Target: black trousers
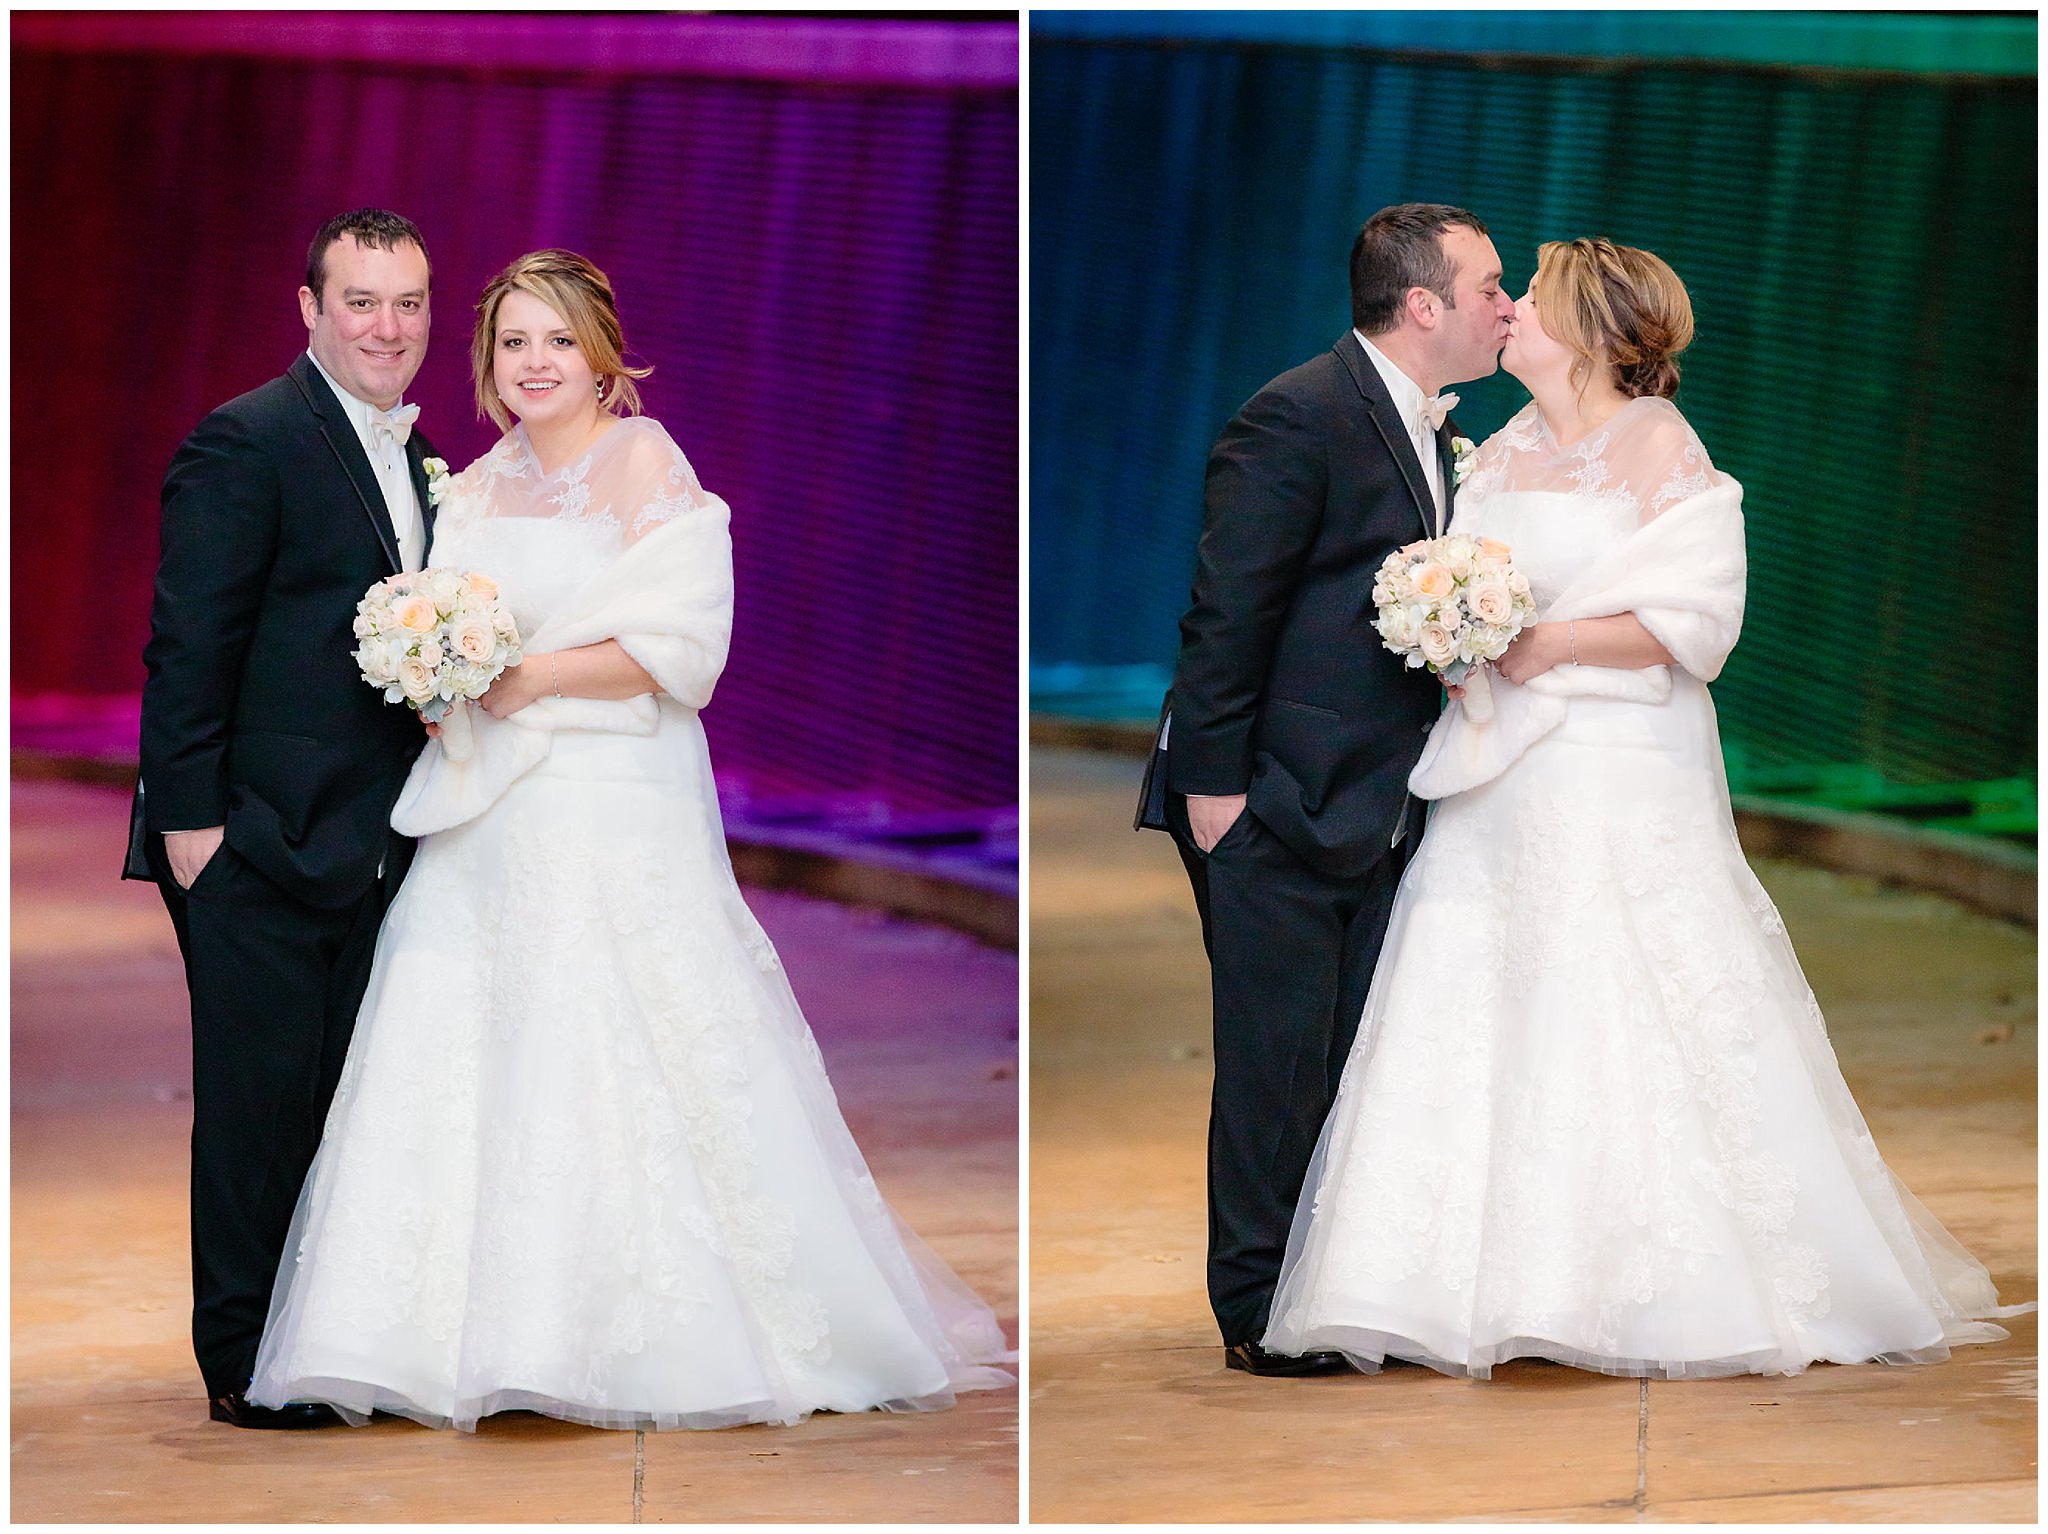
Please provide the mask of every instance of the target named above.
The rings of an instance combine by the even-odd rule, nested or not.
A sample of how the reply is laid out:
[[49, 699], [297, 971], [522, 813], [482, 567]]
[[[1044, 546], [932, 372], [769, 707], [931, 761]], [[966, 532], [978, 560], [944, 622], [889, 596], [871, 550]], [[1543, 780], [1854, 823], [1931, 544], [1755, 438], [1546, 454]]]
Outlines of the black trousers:
[[1305, 864], [1247, 810], [1207, 855], [1196, 849], [1188, 828], [1184, 797], [1170, 795], [1169, 818], [1194, 890], [1212, 969], [1214, 1072], [1209, 1137], [1209, 1244], [1207, 1274], [1211, 1305], [1226, 1346], [1256, 1340], [1264, 1333], [1297, 1200], [1359, 1024], [1414, 831], [1362, 876], [1339, 880]]
[[247, 1389], [297, 1196], [320, 1139], [367, 982], [391, 881], [381, 880], [353, 904], [335, 911], [295, 900], [224, 844], [188, 890], [180, 890], [162, 863], [161, 837], [152, 837], [151, 861], [179, 940], [191, 998], [194, 1098], [191, 1181], [191, 1247], [194, 1294], [192, 1345], [210, 1397]]

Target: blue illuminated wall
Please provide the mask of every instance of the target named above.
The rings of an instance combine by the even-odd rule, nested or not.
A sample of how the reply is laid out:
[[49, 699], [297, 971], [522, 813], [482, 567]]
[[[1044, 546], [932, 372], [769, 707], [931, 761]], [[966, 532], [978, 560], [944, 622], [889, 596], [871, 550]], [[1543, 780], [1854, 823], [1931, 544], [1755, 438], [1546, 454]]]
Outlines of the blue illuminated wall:
[[[1739, 780], [1755, 787], [1863, 777], [1895, 784], [2032, 779], [2035, 702], [2032, 638], [1993, 654], [1951, 640], [1960, 592], [1928, 569], [1963, 554], [1983, 611], [2032, 611], [2035, 555], [2035, 25], [2030, 17], [1722, 14], [1036, 13], [1031, 39], [1031, 655], [1035, 709], [1139, 718], [1157, 709], [1192, 571], [1206, 450], [1222, 422], [1266, 379], [1327, 347], [1348, 328], [1345, 258], [1359, 221], [1387, 202], [1428, 199], [1469, 206], [1486, 220], [1518, 292], [1541, 240], [1599, 233], [1660, 252], [1689, 283], [1699, 322], [1678, 400], [1721, 465], [1746, 484], [1753, 582], [1746, 637], [1716, 691]], [[1483, 435], [1526, 398], [1500, 375], [1462, 388], [1461, 424]]]

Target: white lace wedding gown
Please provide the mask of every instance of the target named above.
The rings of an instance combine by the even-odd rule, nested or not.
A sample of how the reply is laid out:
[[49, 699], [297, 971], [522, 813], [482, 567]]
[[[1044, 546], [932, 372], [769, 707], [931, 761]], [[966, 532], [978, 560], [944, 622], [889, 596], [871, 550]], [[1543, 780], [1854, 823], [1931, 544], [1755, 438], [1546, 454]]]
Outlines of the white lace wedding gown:
[[[1974, 1317], [2001, 1313], [1989, 1276], [1888, 1171], [1848, 1091], [1777, 911], [1745, 862], [1732, 822], [1713, 709], [1705, 685], [1676, 668], [1663, 705], [1574, 697], [1564, 723], [1490, 781], [1438, 801], [1399, 892], [1359, 1033], [1303, 1193], [1264, 1345], [1285, 1354], [1334, 1348], [1370, 1372], [1392, 1356], [1479, 1378], [1504, 1359], [1532, 1355], [1609, 1373], [1658, 1377], [1797, 1372], [1815, 1360], [1922, 1362], [2007, 1333]], [[1532, 404], [1486, 443], [1458, 497], [1455, 529], [1508, 543], [1543, 612], [1559, 591], [1666, 508], [1723, 480], [1674, 406], [1644, 398], [1581, 444], [1558, 449]]]
[[[842, 1121], [818, 1051], [769, 941], [742, 900], [727, 859], [703, 731], [694, 707], [667, 697], [639, 704], [646, 733], [568, 727], [476, 817], [425, 838], [385, 923], [344, 1073], [296, 1214], [249, 1397], [264, 1404], [322, 1399], [360, 1422], [374, 1409], [467, 1429], [490, 1412], [519, 1408], [611, 1428], [671, 1428], [793, 1421], [814, 1410], [942, 1408], [958, 1390], [1008, 1385], [1006, 1342], [993, 1315], [891, 1215]], [[688, 515], [709, 564], [695, 638], [703, 697], [722, 660], [731, 593], [724, 504], [705, 494], [660, 425], [637, 418], [611, 428], [580, 463], [542, 477], [518, 430], [456, 480], [440, 511], [432, 562], [492, 575], [529, 638], [615, 567], [629, 545]], [[478, 768], [522, 732], [478, 715]], [[634, 597], [658, 606], [683, 579]]]

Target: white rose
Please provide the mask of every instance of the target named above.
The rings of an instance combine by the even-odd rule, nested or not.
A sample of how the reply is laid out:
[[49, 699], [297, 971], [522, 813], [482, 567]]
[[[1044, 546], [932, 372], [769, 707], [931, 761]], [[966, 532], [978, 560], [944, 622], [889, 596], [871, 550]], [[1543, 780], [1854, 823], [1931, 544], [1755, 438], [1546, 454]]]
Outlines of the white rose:
[[375, 631], [375, 623], [368, 614], [359, 611], [352, 622], [352, 634], [359, 639], [370, 637]]
[[1530, 587], [1527, 577], [1518, 569], [1511, 569], [1506, 576], [1508, 588], [1518, 597], [1527, 597], [1530, 593]]
[[397, 684], [407, 701], [417, 706], [429, 700], [435, 693], [435, 681], [433, 673], [418, 657], [408, 657], [399, 663], [397, 670]]
[[1456, 656], [1456, 642], [1452, 631], [1441, 623], [1432, 621], [1421, 625], [1415, 641], [1419, 654], [1432, 667], [1439, 669], [1452, 663]]
[[404, 658], [409, 644], [402, 638], [385, 635], [366, 638], [357, 653], [358, 663], [367, 675], [388, 683], [395, 679], [399, 662]]
[[1409, 650], [1415, 646], [1419, 622], [1411, 609], [1396, 605], [1383, 610], [1378, 623], [1378, 629], [1384, 641], [1400, 650]]

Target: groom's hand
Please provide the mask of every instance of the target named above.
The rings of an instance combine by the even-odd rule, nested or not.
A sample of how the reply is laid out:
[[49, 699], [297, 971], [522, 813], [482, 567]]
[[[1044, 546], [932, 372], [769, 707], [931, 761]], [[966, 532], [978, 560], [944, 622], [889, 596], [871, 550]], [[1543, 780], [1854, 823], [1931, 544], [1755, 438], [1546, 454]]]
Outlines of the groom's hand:
[[1205, 854], [1211, 851], [1245, 810], [1248, 796], [1243, 794], [1217, 796], [1189, 794], [1185, 796], [1190, 829], [1197, 847]]
[[224, 838], [224, 826], [164, 833], [166, 854], [175, 881], [181, 889], [188, 890], [221, 845]]

